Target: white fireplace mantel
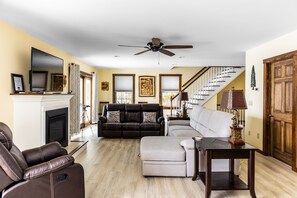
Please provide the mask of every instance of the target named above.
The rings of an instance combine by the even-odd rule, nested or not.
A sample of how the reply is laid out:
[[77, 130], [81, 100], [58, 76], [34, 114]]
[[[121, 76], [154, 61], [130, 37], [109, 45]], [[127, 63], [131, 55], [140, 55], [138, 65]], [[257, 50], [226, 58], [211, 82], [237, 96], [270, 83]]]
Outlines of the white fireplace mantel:
[[[48, 95], [44, 94], [14, 94], [12, 96], [14, 107], [13, 115], [14, 119], [14, 123], [13, 134], [14, 143], [22, 150], [28, 149], [40, 146], [45, 144], [45, 132], [46, 134], [45, 121], [46, 111], [58, 109], [68, 107], [68, 120], [70, 116], [69, 112], [70, 104], [70, 100], [73, 95], [67, 94], [52, 94]], [[68, 140], [70, 140], [69, 133], [70, 125], [68, 121]]]

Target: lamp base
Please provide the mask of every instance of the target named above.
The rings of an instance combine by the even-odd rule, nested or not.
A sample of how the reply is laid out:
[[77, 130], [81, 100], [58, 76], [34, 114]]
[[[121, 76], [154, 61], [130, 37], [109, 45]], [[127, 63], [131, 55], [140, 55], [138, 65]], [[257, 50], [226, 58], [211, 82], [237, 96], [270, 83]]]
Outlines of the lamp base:
[[231, 129], [231, 134], [229, 142], [232, 144], [237, 145], [244, 145], [245, 143], [243, 139], [242, 141], [242, 137], [241, 132], [243, 128], [241, 127], [230, 127]]
[[183, 109], [182, 116], [183, 118], [187, 118], [188, 117], [187, 112], [186, 106], [184, 101], [183, 105]]

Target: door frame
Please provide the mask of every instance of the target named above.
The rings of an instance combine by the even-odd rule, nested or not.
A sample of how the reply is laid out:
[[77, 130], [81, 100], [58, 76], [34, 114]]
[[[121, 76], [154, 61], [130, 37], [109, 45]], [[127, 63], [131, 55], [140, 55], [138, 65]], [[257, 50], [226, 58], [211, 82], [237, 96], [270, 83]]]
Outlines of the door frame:
[[296, 155], [297, 151], [296, 144], [297, 140], [296, 131], [296, 127], [297, 119], [296, 121], [297, 107], [296, 103], [297, 101], [297, 75], [296, 71], [297, 65], [297, 50], [291, 52], [276, 56], [263, 60], [264, 68], [264, 85], [263, 90], [264, 97], [263, 104], [264, 102], [263, 109], [263, 154], [271, 156], [272, 152], [271, 137], [270, 119], [269, 114], [270, 116], [271, 92], [271, 65], [276, 62], [288, 59], [293, 59], [294, 64], [293, 75], [293, 98], [292, 127], [292, 139], [293, 137], [292, 146], [293, 153], [292, 156], [292, 170], [297, 172], [297, 162]]

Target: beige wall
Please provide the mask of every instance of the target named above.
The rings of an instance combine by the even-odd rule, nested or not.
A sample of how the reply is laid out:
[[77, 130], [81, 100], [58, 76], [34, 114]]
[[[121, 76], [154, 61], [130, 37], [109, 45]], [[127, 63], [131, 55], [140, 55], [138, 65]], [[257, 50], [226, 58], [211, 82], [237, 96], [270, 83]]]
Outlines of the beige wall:
[[[112, 88], [113, 84], [112, 79], [112, 74], [135, 74], [135, 103], [138, 103], [138, 101], [146, 101], [150, 103], [159, 103], [159, 74], [182, 74], [182, 84], [186, 82], [188, 80], [200, 70], [202, 68], [196, 67], [178, 67], [170, 70], [145, 69], [97, 69], [98, 74], [99, 78], [99, 90], [98, 95], [99, 101], [107, 101], [112, 102]], [[140, 76], [143, 75], [155, 76], [155, 97], [139, 97], [138, 82], [139, 76]], [[102, 82], [105, 81], [109, 82], [109, 91], [102, 91], [101, 88], [101, 82]]]
[[217, 98], [217, 94], [215, 95], [203, 105], [203, 107], [208, 109], [217, 110], [217, 103], [218, 99]]
[[[93, 68], [80, 61], [74, 57], [42, 41], [37, 39], [22, 31], [4, 22], [0, 21], [0, 52], [0, 77], [1, 81], [0, 86], [0, 111], [1, 109], [0, 117], [0, 121], [8, 124], [12, 129], [13, 125], [13, 107], [11, 95], [9, 94], [13, 92], [11, 78], [11, 73], [22, 74], [24, 78], [25, 88], [26, 91], [29, 91], [29, 71], [31, 67], [31, 46], [64, 59], [64, 74], [68, 75], [68, 65], [71, 61], [81, 65], [82, 70], [89, 73], [94, 70]], [[66, 87], [64, 91], [67, 91], [67, 85]]]
[[218, 93], [217, 102], [217, 104], [220, 104], [221, 102], [222, 96], [224, 91], [232, 89], [233, 86], [235, 89], [236, 90], [244, 90], [245, 92], [245, 72], [244, 72], [237, 77], [229, 84], [223, 89]]
[[225, 90], [229, 90], [233, 87], [238, 90], [245, 90], [245, 72], [244, 72], [237, 77], [224, 88], [216, 95], [213, 97], [207, 102], [202, 106], [209, 109], [217, 110], [217, 104], [220, 104], [221, 102], [222, 95]]
[[[262, 150], [263, 148], [263, 85], [263, 76], [264, 78], [263, 60], [274, 56], [297, 50], [297, 30], [290, 33], [251, 49], [246, 52], [246, 98], [248, 105], [248, 109], [246, 112], [246, 141], [251, 144]], [[250, 89], [250, 82], [251, 70], [253, 65], [255, 66], [256, 80], [256, 86], [260, 89], [257, 91]]]

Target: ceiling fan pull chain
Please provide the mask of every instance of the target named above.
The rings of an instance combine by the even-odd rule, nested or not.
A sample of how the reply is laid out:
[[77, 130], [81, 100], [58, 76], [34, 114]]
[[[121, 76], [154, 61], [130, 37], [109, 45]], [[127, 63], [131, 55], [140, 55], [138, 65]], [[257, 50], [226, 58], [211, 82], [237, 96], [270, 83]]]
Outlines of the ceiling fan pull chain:
[[158, 52], [158, 65], [160, 65], [160, 52]]

